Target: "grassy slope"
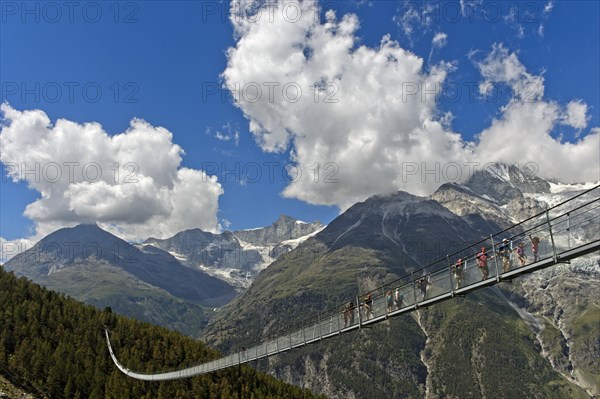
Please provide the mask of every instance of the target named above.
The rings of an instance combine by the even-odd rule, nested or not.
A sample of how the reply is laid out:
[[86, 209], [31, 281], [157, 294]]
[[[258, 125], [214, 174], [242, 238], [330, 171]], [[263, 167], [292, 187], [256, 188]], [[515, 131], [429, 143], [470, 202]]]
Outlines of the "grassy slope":
[[[580, 338], [575, 340], [573, 346], [572, 351], [576, 353], [589, 353], [596, 354], [600, 352], [600, 307], [595, 304], [591, 304], [588, 308], [583, 311], [572, 323], [571, 327], [573, 336]], [[600, 361], [596, 357], [595, 361], [593, 355], [584, 359], [579, 359], [578, 364], [580, 376], [587, 381], [590, 386], [594, 386], [597, 392], [600, 392]]]
[[[211, 341], [219, 344], [227, 351], [257, 343], [262, 334], [277, 334], [294, 323], [301, 323], [309, 317], [379, 285], [381, 281], [392, 279], [375, 252], [364, 248], [348, 247], [330, 252], [316, 239], [306, 243], [301, 257], [294, 253], [287, 254], [278, 260], [279, 267], [264, 270], [247, 293], [219, 311], [217, 320], [208, 329]], [[274, 372], [276, 376], [298, 385], [339, 397], [347, 397], [351, 392], [361, 397], [391, 397], [414, 398], [422, 397], [426, 374], [426, 370], [419, 358], [419, 354], [424, 345], [425, 337], [412, 318], [408, 316], [347, 336], [341, 336], [310, 347], [303, 348], [272, 358], [270, 366], [265, 362], [259, 363], [258, 368]], [[309, 371], [314, 365], [318, 366], [313, 374]], [[307, 262], [307, 253], [313, 261]]]
[[118, 313], [144, 321], [163, 326], [191, 336], [197, 336], [200, 329], [205, 326], [207, 317], [206, 312], [202, 307], [176, 298], [165, 291], [136, 279], [121, 269], [107, 265], [96, 265], [82, 264], [50, 274], [39, 282], [50, 289], [65, 293], [86, 303], [103, 308], [108, 306]]

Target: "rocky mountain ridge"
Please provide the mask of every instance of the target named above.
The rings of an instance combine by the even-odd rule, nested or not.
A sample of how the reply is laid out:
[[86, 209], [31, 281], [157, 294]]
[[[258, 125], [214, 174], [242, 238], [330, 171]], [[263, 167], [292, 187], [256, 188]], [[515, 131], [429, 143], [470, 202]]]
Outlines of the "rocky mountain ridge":
[[218, 234], [210, 233], [197, 229], [183, 231], [168, 239], [162, 239], [150, 238], [144, 242], [142, 246], [154, 246], [170, 253], [186, 266], [198, 269], [241, 289], [247, 288], [256, 277], [258, 273], [269, 265], [278, 257], [294, 249], [304, 240], [325, 227], [318, 221], [307, 223], [282, 214], [272, 225], [266, 227], [244, 230], [228, 231]]

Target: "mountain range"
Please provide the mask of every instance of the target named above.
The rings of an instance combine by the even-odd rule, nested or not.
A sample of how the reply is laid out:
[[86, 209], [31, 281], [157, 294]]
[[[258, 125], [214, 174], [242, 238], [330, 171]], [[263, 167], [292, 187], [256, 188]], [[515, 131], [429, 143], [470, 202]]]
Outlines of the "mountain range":
[[[91, 224], [54, 232], [30, 250], [9, 260], [3, 267], [42, 284], [102, 308], [107, 306], [118, 312], [201, 337], [224, 352], [245, 348], [300, 324], [324, 311], [439, 259], [571, 197], [594, 185], [567, 185], [545, 180], [515, 165], [491, 164], [462, 184], [446, 183], [430, 196], [420, 197], [403, 192], [377, 195], [352, 206], [325, 227], [319, 222], [305, 223], [283, 215], [270, 227], [213, 234], [196, 229], [184, 231], [165, 239], [150, 238], [140, 244], [129, 244]], [[290, 383], [333, 398], [450, 397], [488, 398], [493, 397], [585, 398], [600, 394], [600, 339], [600, 268], [597, 254], [566, 265], [562, 265], [415, 312], [366, 329], [258, 362], [256, 367]], [[596, 237], [600, 232], [591, 225], [576, 233]]]
[[215, 234], [196, 229], [183, 231], [168, 239], [149, 238], [144, 242], [145, 246], [153, 246], [169, 252], [185, 265], [196, 268], [225, 281], [238, 288], [247, 288], [260, 272], [281, 255], [292, 250], [305, 239], [319, 231], [324, 227], [319, 221], [307, 223], [282, 214], [271, 226], [246, 230], [226, 231], [220, 234]]
[[4, 268], [54, 290], [66, 293], [77, 299], [101, 308], [109, 307], [118, 313], [171, 328], [189, 335], [197, 336], [215, 307], [222, 306], [236, 296], [243, 287], [249, 285], [259, 271], [279, 255], [294, 248], [307, 236], [324, 227], [319, 222], [309, 223], [298, 221], [288, 216], [281, 216], [273, 225], [263, 228], [215, 234], [196, 229], [185, 231], [165, 240], [151, 238], [141, 244], [131, 244], [103, 230], [95, 224], [61, 229], [45, 237], [30, 249], [14, 257], [4, 264]]
[[[287, 381], [333, 398], [446, 397], [494, 397], [583, 398], [598, 394], [600, 317], [597, 290], [600, 280], [596, 255], [567, 266], [558, 266], [543, 272], [425, 309], [355, 333], [353, 337], [345, 336], [275, 357], [258, 364], [259, 368]], [[495, 164], [476, 173], [464, 184], [444, 184], [430, 198], [418, 197], [402, 192], [372, 197], [351, 207], [322, 230], [293, 250], [279, 258], [259, 275], [250, 288], [216, 313], [205, 330], [204, 339], [226, 352], [253, 345], [365, 292], [376, 290], [385, 283], [414, 270], [530, 216], [593, 185], [569, 186], [546, 181], [515, 166]], [[594, 224], [581, 234], [599, 235]], [[577, 280], [587, 280], [580, 291], [576, 290]], [[579, 305], [571, 304], [577, 291]]]

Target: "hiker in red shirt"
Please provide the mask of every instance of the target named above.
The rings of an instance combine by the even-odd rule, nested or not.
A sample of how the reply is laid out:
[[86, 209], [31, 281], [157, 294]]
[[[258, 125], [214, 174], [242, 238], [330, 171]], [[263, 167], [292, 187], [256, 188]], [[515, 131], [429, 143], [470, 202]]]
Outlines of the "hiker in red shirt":
[[479, 267], [482, 273], [482, 281], [487, 279], [489, 275], [489, 271], [487, 261], [489, 258], [486, 253], [485, 251], [485, 247], [482, 247], [480, 252], [476, 255], [476, 258], [478, 263], [478, 267]]

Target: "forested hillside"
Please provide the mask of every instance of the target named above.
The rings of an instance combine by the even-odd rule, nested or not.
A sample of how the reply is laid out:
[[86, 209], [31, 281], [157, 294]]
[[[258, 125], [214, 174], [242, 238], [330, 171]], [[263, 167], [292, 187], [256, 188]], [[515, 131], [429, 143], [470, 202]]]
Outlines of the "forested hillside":
[[109, 326], [116, 354], [128, 368], [143, 371], [167, 370], [183, 365], [190, 365], [218, 357], [218, 353], [199, 342], [163, 328], [117, 316], [108, 309], [103, 311], [80, 303], [62, 294], [55, 293], [5, 271], [0, 266], [0, 374], [16, 385], [40, 397], [105, 399], [179, 398], [313, 398], [310, 392], [291, 386], [246, 367], [234, 368], [220, 372], [184, 380], [149, 383], [131, 379], [119, 372], [110, 359], [103, 334], [103, 325]]

